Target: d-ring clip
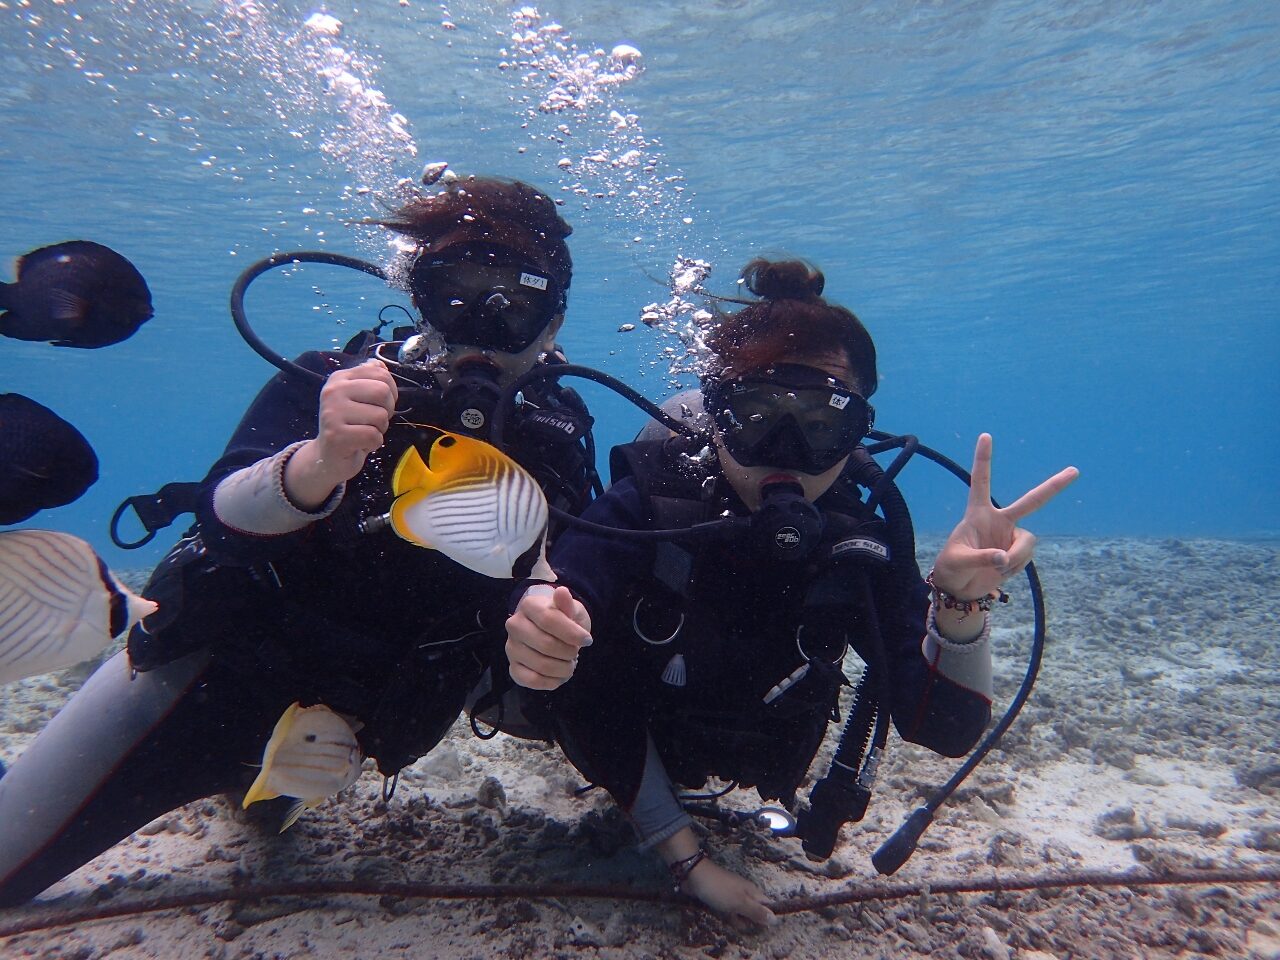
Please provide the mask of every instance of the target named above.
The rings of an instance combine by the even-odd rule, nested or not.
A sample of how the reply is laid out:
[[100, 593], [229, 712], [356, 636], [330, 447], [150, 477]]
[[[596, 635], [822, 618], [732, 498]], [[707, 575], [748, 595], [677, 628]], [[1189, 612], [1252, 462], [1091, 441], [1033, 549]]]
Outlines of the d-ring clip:
[[678, 623], [672, 633], [664, 639], [656, 640], [647, 635], [639, 624], [639, 610], [645, 599], [641, 597], [637, 602], [633, 612], [633, 628], [638, 636], [645, 642], [651, 645], [658, 646], [669, 644], [678, 636], [683, 627], [686, 617], [684, 612], [680, 611]]

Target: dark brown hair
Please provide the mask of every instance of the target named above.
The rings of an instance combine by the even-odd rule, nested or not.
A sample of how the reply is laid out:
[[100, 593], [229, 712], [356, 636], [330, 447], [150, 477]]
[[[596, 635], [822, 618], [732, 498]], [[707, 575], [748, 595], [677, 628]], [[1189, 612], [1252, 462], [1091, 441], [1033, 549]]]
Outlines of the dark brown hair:
[[854, 386], [869, 398], [878, 385], [875, 344], [858, 318], [848, 309], [828, 302], [821, 295], [826, 280], [821, 272], [809, 264], [798, 260], [773, 262], [758, 258], [745, 265], [741, 276], [748, 290], [760, 299], [733, 313], [722, 313], [718, 325], [707, 340], [719, 369], [731, 368], [738, 374], [759, 370], [798, 356], [817, 356], [836, 351], [844, 351], [856, 382]]
[[521, 181], [492, 177], [469, 176], [455, 181], [439, 192], [418, 197], [381, 219], [365, 221], [386, 227], [428, 246], [457, 233], [457, 240], [485, 241], [508, 247], [532, 259], [550, 272], [563, 290], [570, 286], [572, 263], [565, 239], [573, 230], [558, 214], [555, 202], [545, 193]]

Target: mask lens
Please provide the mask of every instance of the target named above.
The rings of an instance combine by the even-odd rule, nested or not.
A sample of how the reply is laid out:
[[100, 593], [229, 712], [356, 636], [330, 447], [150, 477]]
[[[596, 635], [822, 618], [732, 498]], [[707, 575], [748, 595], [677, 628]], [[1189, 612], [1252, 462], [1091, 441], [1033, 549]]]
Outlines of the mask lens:
[[828, 385], [798, 386], [765, 379], [753, 378], [718, 385], [714, 404], [718, 424], [726, 445], [735, 458], [745, 466], [769, 465], [819, 473], [829, 468], [851, 452], [871, 427], [870, 407], [862, 397], [840, 386]]
[[557, 284], [541, 270], [510, 255], [501, 257], [491, 252], [476, 256], [458, 255], [446, 250], [447, 257], [431, 258], [424, 254], [414, 264], [410, 277], [412, 296], [426, 323], [441, 333], [450, 344], [471, 345], [513, 353], [523, 351], [536, 340], [559, 310], [561, 303]]

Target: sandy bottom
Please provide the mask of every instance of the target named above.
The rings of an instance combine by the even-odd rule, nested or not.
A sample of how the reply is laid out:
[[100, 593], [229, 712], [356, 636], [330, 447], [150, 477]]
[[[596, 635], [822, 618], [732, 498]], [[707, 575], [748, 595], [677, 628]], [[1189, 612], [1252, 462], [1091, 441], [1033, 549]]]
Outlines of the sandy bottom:
[[[0, 938], [4, 958], [379, 958], [598, 957], [631, 960], [683, 957], [908, 958], [929, 956], [1029, 960], [1080, 958], [1280, 957], [1280, 890], [1273, 884], [1098, 889], [1077, 887], [1015, 893], [930, 895], [838, 906], [790, 915], [769, 930], [741, 930], [693, 906], [538, 898], [537, 885], [574, 883], [663, 891], [666, 871], [634, 849], [629, 831], [598, 790], [577, 798], [578, 777], [553, 748], [505, 737], [479, 742], [461, 723], [440, 747], [404, 774], [389, 804], [374, 772], [278, 837], [264, 817], [247, 817], [223, 797], [200, 802], [161, 818], [51, 889], [32, 907], [0, 912], [0, 926], [50, 905], [66, 909], [248, 883], [329, 879], [519, 885], [530, 895], [512, 900], [446, 901], [344, 896], [219, 903]], [[1084, 871], [1280, 868], [1280, 672], [1275, 637], [1280, 618], [1280, 544], [1273, 542], [1071, 540], [1042, 544], [1037, 558], [1049, 610], [1049, 636], [1040, 682], [1002, 744], [940, 812], [913, 859], [892, 879], [877, 879], [868, 857], [934, 786], [945, 781], [957, 764], [893, 740], [867, 820], [845, 828], [836, 855], [824, 865], [807, 862], [797, 841], [709, 826], [707, 840], [716, 857], [755, 879], [776, 902], [868, 884], [927, 883]], [[81, 668], [0, 688], [0, 758], [12, 762], [85, 676]], [[1021, 682], [1032, 633], [1030, 595], [1023, 583], [995, 629], [998, 709], [1003, 709]], [[754, 809], [755, 795], [739, 791], [724, 802], [739, 809]]]

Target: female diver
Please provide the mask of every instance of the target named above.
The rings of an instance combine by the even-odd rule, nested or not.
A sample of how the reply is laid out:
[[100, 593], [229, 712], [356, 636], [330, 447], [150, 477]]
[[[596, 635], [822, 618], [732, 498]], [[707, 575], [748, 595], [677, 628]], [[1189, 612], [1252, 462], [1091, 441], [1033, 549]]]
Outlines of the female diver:
[[655, 849], [671, 868], [676, 886], [717, 910], [762, 924], [774, 921], [761, 889], [707, 857], [672, 784], [698, 787], [713, 775], [791, 804], [834, 714], [848, 648], [882, 671], [882, 698], [901, 737], [947, 756], [960, 757], [973, 747], [989, 721], [992, 690], [989, 610], [1003, 583], [1031, 561], [1035, 538], [1016, 524], [1071, 483], [1078, 471], [1068, 467], [1002, 510], [990, 503], [991, 437], [977, 440], [967, 509], [924, 579], [915, 561], [913, 537], [896, 538], [858, 493], [859, 443], [872, 425], [870, 398], [878, 383], [873, 340], [853, 313], [822, 298], [823, 275], [804, 263], [754, 261], [743, 270], [746, 286], [761, 299], [721, 319], [707, 339], [714, 358], [701, 392], [713, 433], [710, 448], [681, 436], [617, 447], [611, 457], [614, 483], [583, 518], [626, 530], [682, 528], [738, 517], [728, 536], [645, 541], [572, 528], [559, 539], [550, 558], [559, 583], [529, 585], [508, 622], [507, 652], [514, 681], [547, 692], [559, 745], [588, 780], [605, 787], [634, 824], [643, 846]]
[[[502, 646], [502, 616], [512, 582], [484, 577], [367, 522], [386, 513], [392, 498], [391, 472], [407, 447], [439, 436], [431, 427], [485, 438], [500, 386], [539, 364], [553, 362], [571, 275], [567, 225], [547, 195], [518, 181], [471, 177], [412, 201], [382, 223], [410, 241], [400, 275], [422, 317], [404, 344], [367, 343], [351, 352], [310, 352], [299, 358], [301, 367], [327, 376], [321, 388], [295, 374], [277, 375], [263, 388], [200, 487], [195, 525], [157, 568], [146, 590], [162, 608], [131, 633], [128, 651], [105, 662], [0, 780], [0, 906], [24, 902], [157, 816], [192, 800], [248, 787], [276, 723], [292, 703], [323, 704], [358, 727], [359, 746], [388, 777], [432, 748], [460, 714], [467, 693]], [[594, 477], [587, 410], [570, 390], [529, 391], [528, 416], [515, 422], [508, 450], [539, 481], [551, 503], [576, 513], [590, 500]], [[438, 350], [429, 362], [416, 362], [424, 339]]]

